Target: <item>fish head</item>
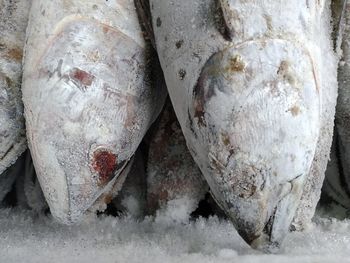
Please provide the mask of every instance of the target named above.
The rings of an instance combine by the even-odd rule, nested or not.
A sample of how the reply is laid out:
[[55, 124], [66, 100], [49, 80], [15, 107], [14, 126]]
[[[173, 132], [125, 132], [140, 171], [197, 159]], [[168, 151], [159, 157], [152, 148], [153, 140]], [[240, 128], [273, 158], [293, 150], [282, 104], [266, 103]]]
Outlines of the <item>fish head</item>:
[[94, 20], [78, 17], [70, 17], [60, 22], [47, 48], [36, 64], [36, 72], [26, 78], [30, 80], [24, 93], [29, 142], [38, 177], [53, 216], [61, 222], [69, 224], [79, 221], [85, 212], [101, 194], [111, 189], [118, 179], [136, 150], [150, 123], [152, 116], [151, 93], [149, 89], [146, 69], [147, 59], [145, 48], [120, 30]]
[[189, 144], [194, 157], [209, 184], [214, 197], [232, 220], [237, 230], [247, 243], [259, 246], [280, 244], [287, 232], [302, 194], [303, 184], [310, 170], [316, 147], [320, 124], [320, 97], [317, 77], [311, 56], [304, 47], [289, 41], [278, 39], [263, 39], [243, 43], [235, 46], [230, 46], [212, 55], [203, 68], [193, 92], [192, 106], [189, 110], [188, 127], [191, 132]]

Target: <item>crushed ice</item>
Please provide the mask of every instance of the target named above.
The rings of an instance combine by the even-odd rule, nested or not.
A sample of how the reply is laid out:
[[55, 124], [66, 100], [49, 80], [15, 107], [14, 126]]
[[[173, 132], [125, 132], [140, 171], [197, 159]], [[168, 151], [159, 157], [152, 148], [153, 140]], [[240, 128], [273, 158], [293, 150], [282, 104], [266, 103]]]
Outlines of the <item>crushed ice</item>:
[[13, 208], [11, 209], [0, 209], [0, 262], [135, 262], [202, 262], [235, 262], [246, 263], [265, 262], [350, 262], [350, 221], [317, 217], [314, 224], [304, 232], [293, 232], [287, 238], [278, 254], [272, 255], [265, 255], [249, 248], [242, 240], [228, 221], [214, 217], [206, 219], [200, 218], [195, 221], [186, 222], [175, 220], [158, 220], [149, 216], [140, 222], [129, 216], [118, 218], [107, 216], [88, 216], [82, 224], [73, 226], [63, 226], [56, 222], [49, 216], [38, 216], [30, 211]]

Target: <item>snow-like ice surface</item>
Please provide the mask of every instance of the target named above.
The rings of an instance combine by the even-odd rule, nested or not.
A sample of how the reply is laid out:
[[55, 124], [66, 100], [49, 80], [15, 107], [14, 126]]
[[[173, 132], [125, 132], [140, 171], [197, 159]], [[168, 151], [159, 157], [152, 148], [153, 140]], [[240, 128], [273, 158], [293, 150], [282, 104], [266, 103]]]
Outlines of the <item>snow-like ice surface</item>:
[[108, 262], [197, 262], [237, 262], [241, 263], [252, 262], [277, 263], [290, 262], [350, 262], [350, 220], [341, 221], [334, 219], [316, 218], [317, 223], [304, 233], [293, 233], [288, 236], [279, 254], [275, 255], [265, 255], [249, 248], [240, 238], [229, 222], [215, 217], [207, 219], [202, 219], [185, 224], [147, 218], [140, 223], [129, 217], [120, 218], [108, 217], [90, 217], [78, 226], [63, 226], [55, 222], [49, 217], [36, 217], [29, 211], [14, 209], [0, 209], [0, 262]]

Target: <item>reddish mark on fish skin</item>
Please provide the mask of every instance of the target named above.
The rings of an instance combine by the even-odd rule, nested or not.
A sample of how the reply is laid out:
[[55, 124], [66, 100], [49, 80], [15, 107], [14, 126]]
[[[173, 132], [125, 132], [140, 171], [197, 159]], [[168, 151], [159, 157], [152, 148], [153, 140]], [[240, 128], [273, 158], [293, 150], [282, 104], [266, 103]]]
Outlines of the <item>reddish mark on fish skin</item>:
[[79, 69], [77, 68], [73, 68], [73, 70], [71, 70], [69, 74], [70, 78], [81, 84], [85, 86], [91, 86], [92, 83], [95, 78], [96, 77], [87, 72]]
[[15, 48], [8, 50], [8, 51], [6, 55], [7, 58], [12, 59], [16, 61], [21, 61], [23, 56], [23, 53], [21, 49], [17, 48]]
[[110, 27], [104, 25], [103, 28], [103, 33], [107, 34], [110, 30]]
[[99, 182], [102, 184], [106, 184], [112, 177], [117, 167], [117, 156], [114, 154], [108, 151], [104, 150], [103, 151], [99, 150], [94, 152], [93, 156], [92, 165], [93, 169], [99, 174]]

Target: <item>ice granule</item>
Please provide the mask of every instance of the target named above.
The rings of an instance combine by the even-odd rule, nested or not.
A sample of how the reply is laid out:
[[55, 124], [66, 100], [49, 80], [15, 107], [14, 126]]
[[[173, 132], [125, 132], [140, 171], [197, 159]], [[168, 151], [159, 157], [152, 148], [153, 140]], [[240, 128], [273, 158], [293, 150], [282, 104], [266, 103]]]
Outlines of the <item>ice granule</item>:
[[265, 255], [248, 247], [242, 240], [232, 226], [230, 222], [214, 217], [187, 222], [171, 222], [148, 217], [141, 221], [136, 220], [127, 216], [120, 218], [105, 216], [100, 217], [90, 216], [80, 225], [70, 226], [63, 226], [56, 222], [50, 217], [42, 216], [38, 217], [29, 211], [14, 209], [0, 209], [0, 262], [119, 262], [138, 262], [142, 263], [149, 262], [202, 262], [238, 262], [242, 263], [269, 262], [350, 262], [350, 221], [344, 220], [317, 218], [316, 223], [304, 232], [294, 232], [287, 237], [278, 255]]

